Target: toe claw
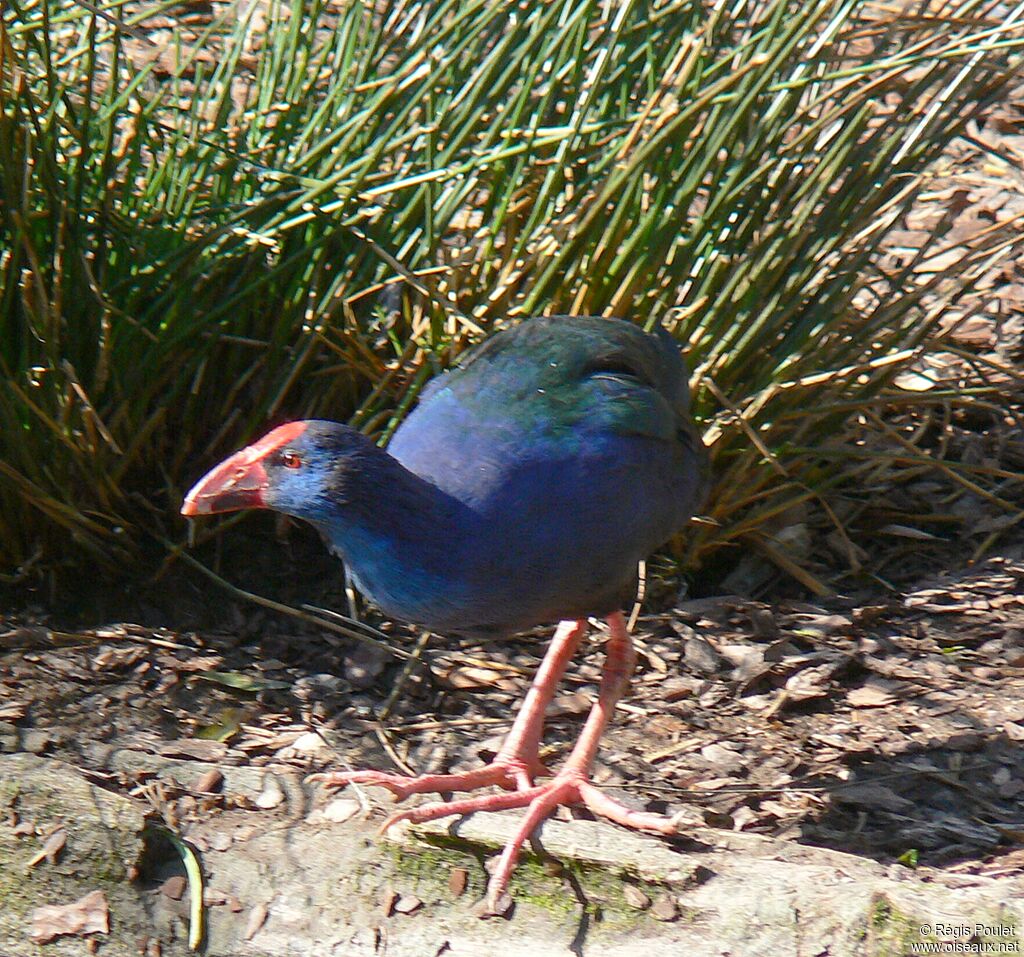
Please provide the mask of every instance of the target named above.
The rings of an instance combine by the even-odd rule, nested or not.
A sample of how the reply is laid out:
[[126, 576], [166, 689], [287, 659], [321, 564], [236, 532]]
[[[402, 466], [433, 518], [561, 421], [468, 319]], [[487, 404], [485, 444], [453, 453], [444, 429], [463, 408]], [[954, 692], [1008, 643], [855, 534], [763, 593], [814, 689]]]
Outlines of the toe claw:
[[414, 809], [393, 813], [380, 825], [377, 831], [378, 836], [382, 836], [394, 825], [404, 820], [409, 820]]
[[513, 899], [506, 889], [501, 888], [488, 889], [483, 905], [478, 912], [479, 917], [507, 917], [513, 906]]

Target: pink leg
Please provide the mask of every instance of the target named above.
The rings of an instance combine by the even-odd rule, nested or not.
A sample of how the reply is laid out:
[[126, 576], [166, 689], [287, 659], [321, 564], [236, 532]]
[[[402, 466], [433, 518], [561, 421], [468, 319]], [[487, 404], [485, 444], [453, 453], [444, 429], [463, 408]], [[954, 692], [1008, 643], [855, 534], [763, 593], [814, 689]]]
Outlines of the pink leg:
[[351, 783], [384, 786], [401, 800], [413, 794], [427, 792], [468, 791], [494, 784], [525, 791], [531, 788], [533, 777], [547, 772], [539, 760], [539, 747], [546, 710], [586, 628], [586, 621], [580, 620], [560, 623], [511, 729], [495, 759], [487, 766], [460, 773], [423, 775], [411, 778], [402, 775], [377, 771], [331, 772], [313, 775], [309, 779], [322, 782], [329, 787], [342, 787]]
[[608, 797], [587, 780], [603, 732], [611, 718], [616, 704], [625, 691], [635, 663], [635, 655], [621, 612], [607, 618], [611, 633], [607, 645], [607, 655], [598, 698], [564, 768], [548, 783], [523, 789], [511, 794], [487, 795], [450, 802], [435, 802], [395, 814], [385, 822], [384, 829], [400, 820], [420, 822], [456, 814], [462, 815], [479, 811], [524, 807], [528, 809], [525, 817], [503, 850], [488, 885], [486, 900], [490, 911], [502, 914], [508, 907], [507, 888], [521, 848], [535, 828], [556, 806], [582, 802], [594, 813], [608, 818], [623, 826], [669, 834], [677, 832], [676, 821], [662, 816], [632, 810]]

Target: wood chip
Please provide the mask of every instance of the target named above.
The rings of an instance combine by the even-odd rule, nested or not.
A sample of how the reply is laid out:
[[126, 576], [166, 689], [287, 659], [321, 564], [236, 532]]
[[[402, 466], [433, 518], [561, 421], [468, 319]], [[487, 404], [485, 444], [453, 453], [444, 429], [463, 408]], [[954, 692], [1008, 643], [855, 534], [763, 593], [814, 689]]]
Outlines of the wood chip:
[[847, 693], [847, 699], [850, 705], [855, 708], [870, 708], [883, 707], [896, 701], [896, 697], [885, 688], [876, 684], [868, 683], [861, 687], [852, 689]]
[[160, 892], [165, 896], [173, 900], [181, 900], [187, 887], [187, 879], [182, 875], [173, 875], [165, 880], [160, 888]]
[[39, 851], [27, 863], [27, 868], [35, 867], [45, 859], [51, 864], [56, 863], [60, 853], [64, 848], [67, 840], [67, 833], [62, 827], [52, 833]]
[[826, 696], [829, 692], [831, 684], [831, 678], [835, 670], [834, 666], [829, 664], [804, 669], [791, 676], [786, 682], [784, 691], [788, 700], [794, 702], [801, 702]]
[[458, 897], [465, 893], [468, 882], [468, 872], [465, 868], [457, 867], [451, 870], [449, 877], [449, 889], [453, 896]]
[[723, 668], [724, 660], [722, 656], [707, 640], [700, 637], [693, 637], [686, 642], [684, 648], [684, 661], [688, 670], [707, 676], [713, 675]]
[[227, 850], [233, 845], [233, 837], [228, 831], [218, 831], [208, 837], [208, 843], [211, 850], [222, 852]]
[[395, 913], [407, 915], [414, 913], [423, 906], [423, 901], [414, 895], [403, 895], [394, 903], [393, 910]]
[[343, 798], [334, 799], [324, 807], [322, 813], [323, 819], [334, 823], [342, 823], [350, 819], [360, 810], [360, 806], [358, 802], [354, 800]]
[[842, 803], [859, 805], [872, 808], [880, 808], [892, 812], [903, 812], [914, 806], [914, 802], [900, 796], [891, 789], [882, 785], [873, 783], [865, 783], [844, 786], [836, 790], [835, 799]]
[[480, 900], [471, 907], [470, 912], [475, 916], [482, 919], [494, 917], [504, 917], [510, 913], [513, 907], [513, 900], [510, 894], [506, 891], [499, 896], [492, 906], [485, 898]]
[[457, 689], [468, 690], [498, 687], [507, 676], [503, 672], [473, 666], [454, 667], [440, 676], [448, 685]]
[[196, 782], [193, 789], [202, 793], [216, 793], [220, 791], [224, 782], [224, 775], [218, 768], [211, 768], [202, 775]]
[[12, 701], [0, 705], [0, 721], [15, 721], [25, 717], [28, 710], [28, 703], [24, 701]]
[[302, 734], [290, 745], [290, 749], [298, 753], [307, 754], [311, 754], [327, 748], [327, 744], [321, 735], [315, 732], [307, 732]]
[[280, 784], [274, 775], [269, 773], [264, 776], [262, 792], [254, 801], [255, 805], [262, 809], [272, 809], [277, 807], [285, 801], [285, 794]]
[[957, 246], [925, 259], [914, 267], [914, 272], [919, 274], [926, 273], [938, 273], [943, 272], [953, 267], [962, 261], [968, 252], [967, 247]]
[[650, 897], [639, 888], [634, 885], [626, 884], [623, 888], [623, 896], [627, 905], [640, 910], [644, 910], [650, 907], [652, 902]]
[[245, 940], [250, 940], [256, 935], [266, 922], [268, 915], [268, 909], [265, 904], [259, 903], [252, 908], [249, 915], [244, 936]]
[[388, 886], [383, 891], [381, 902], [381, 912], [384, 917], [391, 917], [395, 904], [399, 898], [399, 895], [392, 887]]
[[650, 909], [650, 913], [653, 918], [660, 921], [667, 922], [673, 921], [677, 919], [679, 915], [678, 907], [674, 897], [667, 895], [663, 895], [656, 900], [652, 905]]
[[163, 742], [156, 748], [156, 752], [162, 756], [176, 758], [189, 758], [202, 761], [216, 761], [223, 760], [227, 755], [228, 747], [224, 742], [202, 739], [180, 739], [172, 741]]

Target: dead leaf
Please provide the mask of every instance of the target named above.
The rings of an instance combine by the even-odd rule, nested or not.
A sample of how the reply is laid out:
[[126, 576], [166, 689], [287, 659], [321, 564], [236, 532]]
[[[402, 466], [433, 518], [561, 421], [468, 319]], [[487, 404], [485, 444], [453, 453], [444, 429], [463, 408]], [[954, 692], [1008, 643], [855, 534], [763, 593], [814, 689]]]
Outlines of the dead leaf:
[[226, 742], [239, 733], [244, 716], [244, 712], [240, 709], [234, 708], [226, 708], [221, 711], [220, 720], [210, 724], [198, 725], [195, 734], [196, 739], [209, 740], [220, 742]]
[[31, 939], [38, 944], [46, 944], [62, 936], [73, 935], [77, 936], [98, 933], [109, 934], [109, 909], [107, 901], [102, 891], [94, 890], [73, 903], [64, 905], [46, 905], [36, 908], [32, 914]]
[[274, 679], [269, 679], [237, 672], [210, 672], [197, 672], [196, 677], [202, 680], [218, 684], [235, 690], [254, 693], [266, 690], [286, 689], [291, 687], [291, 682]]
[[879, 533], [885, 534], [893, 536], [917, 540], [930, 541], [938, 540], [938, 536], [932, 534], [912, 527], [896, 524], [888, 524], [878, 529]]
[[835, 799], [842, 803], [880, 808], [893, 812], [902, 812], [914, 806], [913, 802], [898, 795], [891, 789], [879, 784], [868, 783], [844, 786], [835, 792]]
[[898, 699], [883, 686], [873, 683], [868, 683], [861, 687], [852, 689], [847, 693], [847, 699], [851, 706], [857, 708], [869, 708], [882, 707], [892, 703]]

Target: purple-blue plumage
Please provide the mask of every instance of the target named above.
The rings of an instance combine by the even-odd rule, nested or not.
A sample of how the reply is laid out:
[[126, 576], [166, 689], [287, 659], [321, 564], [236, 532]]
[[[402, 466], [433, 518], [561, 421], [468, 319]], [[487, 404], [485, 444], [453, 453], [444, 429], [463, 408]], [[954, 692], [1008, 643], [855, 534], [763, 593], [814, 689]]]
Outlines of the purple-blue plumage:
[[434, 381], [384, 451], [353, 429], [333, 422], [309, 421], [301, 432], [262, 461], [268, 481], [260, 505], [301, 517], [315, 525], [346, 563], [360, 589], [390, 615], [442, 632], [502, 634], [553, 621], [605, 614], [617, 609], [635, 574], [637, 562], [673, 535], [696, 509], [704, 480], [704, 449], [689, 417], [685, 368], [673, 339], [619, 320], [555, 317], [530, 320], [497, 335], [471, 353], [458, 368]]

